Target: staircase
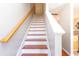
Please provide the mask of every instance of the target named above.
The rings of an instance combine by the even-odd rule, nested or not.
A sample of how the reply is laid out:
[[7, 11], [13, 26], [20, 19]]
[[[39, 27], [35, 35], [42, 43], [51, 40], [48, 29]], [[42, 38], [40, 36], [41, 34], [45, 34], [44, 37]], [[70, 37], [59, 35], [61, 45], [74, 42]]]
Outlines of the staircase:
[[51, 55], [50, 52], [49, 45], [47, 37], [46, 27], [46, 23], [44, 17], [42, 16], [34, 16], [32, 19], [32, 20], [28, 28], [24, 37], [24, 39], [17, 54], [19, 56], [50, 56]]

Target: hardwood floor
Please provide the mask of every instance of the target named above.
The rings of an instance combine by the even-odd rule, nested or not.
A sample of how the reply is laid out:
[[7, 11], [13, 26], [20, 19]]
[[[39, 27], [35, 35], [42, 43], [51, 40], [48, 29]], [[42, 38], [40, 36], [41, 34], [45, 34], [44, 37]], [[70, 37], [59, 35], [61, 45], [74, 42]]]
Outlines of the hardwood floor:
[[62, 51], [62, 56], [69, 56], [63, 49]]

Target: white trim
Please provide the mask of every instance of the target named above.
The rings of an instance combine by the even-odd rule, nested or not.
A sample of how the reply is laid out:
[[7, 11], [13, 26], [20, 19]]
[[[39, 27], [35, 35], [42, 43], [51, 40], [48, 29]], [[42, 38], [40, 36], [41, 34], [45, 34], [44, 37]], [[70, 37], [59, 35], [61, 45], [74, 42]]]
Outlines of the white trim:
[[[47, 34], [49, 33], [46, 32], [46, 38], [48, 45], [47, 43], [48, 51], [48, 55], [51, 56], [51, 53], [50, 46]], [[46, 31], [49, 31], [47, 29], [47, 22], [45, 17], [47, 16], [44, 16], [45, 22]]]
[[70, 57], [70, 54], [67, 50], [63, 48], [63, 49]]
[[[23, 40], [17, 52], [16, 56], [20, 56], [21, 54], [22, 47], [26, 38], [27, 34], [26, 32], [25, 34]], [[28, 30], [30, 26], [28, 26], [26, 31], [27, 32], [28, 32], [27, 29]], [[30, 21], [29, 24], [32, 24], [30, 23], [31, 21], [29, 19], [26, 21]], [[30, 16], [30, 18], [31, 18], [31, 17]]]
[[[51, 14], [47, 9], [46, 11], [46, 17], [47, 17], [52, 29], [54, 33], [66, 34], [65, 33], [64, 29], [60, 26], [60, 25]], [[51, 19], [52, 19], [52, 20], [51, 21]]]

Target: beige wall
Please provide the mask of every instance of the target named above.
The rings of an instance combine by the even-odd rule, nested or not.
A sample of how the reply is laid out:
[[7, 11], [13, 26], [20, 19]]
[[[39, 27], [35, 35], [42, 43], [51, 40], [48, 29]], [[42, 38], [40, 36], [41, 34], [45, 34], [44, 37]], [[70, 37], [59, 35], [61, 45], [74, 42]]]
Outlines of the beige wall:
[[38, 15], [43, 15], [45, 10], [45, 4], [39, 3], [37, 4], [35, 4], [35, 14]]

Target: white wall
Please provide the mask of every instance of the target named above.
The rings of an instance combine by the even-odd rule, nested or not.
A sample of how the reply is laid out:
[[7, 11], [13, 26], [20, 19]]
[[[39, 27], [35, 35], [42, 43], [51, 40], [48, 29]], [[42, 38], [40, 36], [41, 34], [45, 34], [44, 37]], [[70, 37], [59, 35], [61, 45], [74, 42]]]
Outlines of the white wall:
[[[55, 56], [55, 35], [53, 31], [52, 30], [52, 26], [51, 28], [50, 24], [48, 20], [49, 20], [47, 17], [46, 15], [46, 19], [45, 17], [46, 21], [47, 33], [48, 38], [47, 36], [48, 40], [51, 53], [52, 56]], [[50, 29], [49, 30], [49, 28], [50, 28]]]
[[[61, 26], [60, 25], [55, 19], [48, 10], [46, 10], [46, 26], [47, 26], [48, 40], [49, 41], [49, 46], [50, 46], [51, 55], [53, 56], [55, 55], [55, 56], [60, 56], [63, 53], [61, 52], [62, 51], [62, 36], [65, 32]], [[49, 28], [50, 28], [50, 29]], [[60, 53], [61, 52], [61, 53]]]
[[70, 18], [70, 5], [68, 3], [67, 5], [63, 5], [63, 10], [60, 14], [60, 18], [59, 23], [63, 28], [65, 30], [66, 34], [63, 35], [62, 46], [62, 47], [70, 53], [71, 53], [71, 48], [70, 44], [71, 46], [70, 39], [70, 29], [71, 31], [70, 27], [71, 29], [70, 25], [70, 21], [71, 23]]
[[[48, 8], [51, 13], [57, 13], [61, 12], [62, 8], [61, 6], [65, 5], [62, 3], [48, 3]], [[60, 7], [61, 7], [61, 8], [60, 9]]]
[[[1, 11], [0, 9], [0, 24], [2, 24], [3, 26], [0, 25], [0, 28], [2, 28], [3, 30], [0, 29], [0, 33], [1, 31], [0, 36], [1, 37], [2, 36], [3, 37], [6, 36], [8, 33], [12, 28], [14, 26], [28, 13], [30, 9], [30, 4], [1, 4], [0, 7]], [[18, 30], [14, 35], [8, 42], [4, 43], [0, 43], [0, 56], [15, 56], [16, 55], [21, 44], [25, 33], [26, 33], [26, 30], [30, 22], [31, 18], [31, 15]], [[3, 34], [5, 35], [3, 36], [2, 34]]]
[[0, 32], [0, 39], [4, 38], [13, 28], [23, 17], [27, 14], [30, 8], [30, 4], [15, 4], [17, 3], [13, 4], [7, 3], [5, 4], [0, 4], [0, 29], [1, 27]]

